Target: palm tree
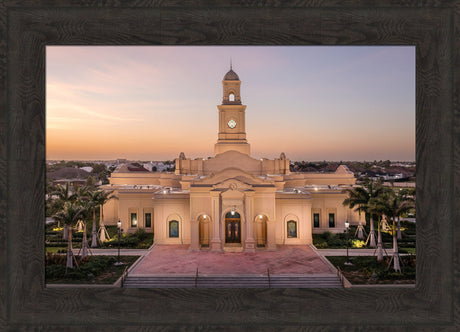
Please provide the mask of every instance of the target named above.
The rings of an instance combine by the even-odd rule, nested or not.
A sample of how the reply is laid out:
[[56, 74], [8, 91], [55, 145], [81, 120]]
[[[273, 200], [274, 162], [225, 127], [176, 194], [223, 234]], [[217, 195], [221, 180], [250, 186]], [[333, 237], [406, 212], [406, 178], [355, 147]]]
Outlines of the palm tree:
[[96, 210], [99, 205], [101, 213], [100, 224], [103, 223], [103, 205], [107, 203], [111, 199], [116, 198], [115, 196], [111, 196], [113, 191], [96, 190], [90, 192], [90, 197], [91, 207], [93, 212], [93, 216], [92, 235], [91, 247], [97, 247], [97, 238], [96, 215]]
[[81, 253], [81, 257], [84, 258], [87, 256], [88, 243], [87, 240], [87, 229], [86, 225], [88, 216], [87, 217], [87, 212], [91, 210], [92, 207], [90, 187], [86, 186], [78, 186], [75, 191], [76, 199], [77, 203], [84, 208], [83, 227], [83, 233]]
[[406, 202], [400, 209], [397, 218], [397, 239], [400, 240], [402, 239], [401, 231], [400, 216], [408, 212], [413, 208], [415, 207], [415, 190], [401, 189], [397, 193], [398, 198], [400, 202]]
[[358, 211], [359, 213], [364, 212], [366, 220], [369, 216], [370, 224], [369, 243], [370, 247], [376, 247], [375, 238], [374, 224], [373, 220], [374, 214], [370, 212], [369, 207], [369, 202], [372, 198], [376, 198], [381, 195], [384, 189], [381, 185], [377, 184], [370, 180], [369, 180], [361, 187], [356, 187], [352, 189], [346, 189], [345, 191], [350, 196], [343, 201], [343, 205], [352, 208], [356, 207], [355, 211]]
[[[56, 219], [63, 222], [65, 225], [70, 226], [76, 222], [81, 214], [85, 212], [85, 208], [79, 205], [72, 202], [65, 202], [63, 210], [60, 211], [53, 216]], [[73, 258], [71, 238], [71, 228], [68, 228], [68, 234], [67, 241], [68, 239], [67, 262], [67, 267], [72, 268], [73, 266]]]
[[69, 182], [67, 182], [65, 186], [58, 185], [51, 193], [51, 195], [57, 196], [57, 199], [61, 200], [59, 201], [65, 202], [74, 201], [77, 197], [75, 193], [71, 191]]
[[377, 216], [378, 220], [378, 229], [377, 252], [377, 261], [383, 261], [383, 247], [381, 230], [382, 228], [382, 217], [386, 211], [385, 203], [387, 191], [393, 191], [390, 189], [384, 189], [378, 197], [371, 198], [369, 202], [369, 208], [371, 213]]
[[[51, 193], [52, 196], [57, 196], [57, 200], [56, 201], [58, 205], [60, 210], [62, 210], [63, 209], [66, 202], [73, 202], [76, 200], [77, 196], [76, 194], [72, 192], [69, 182], [68, 183], [67, 181], [65, 186], [58, 185]], [[67, 224], [64, 224], [63, 237], [64, 240], [67, 240], [68, 232], [67, 228]], [[60, 221], [58, 218], [58, 227], [60, 227]]]
[[398, 248], [396, 227], [395, 223], [397, 217], [398, 219], [404, 213], [408, 211], [413, 208], [414, 204], [413, 200], [407, 197], [406, 197], [405, 193], [399, 194], [401, 193], [396, 194], [393, 190], [388, 190], [378, 199], [379, 209], [389, 218], [392, 222], [393, 248], [393, 256], [390, 262], [393, 261], [393, 269], [397, 272], [401, 272], [399, 255]]

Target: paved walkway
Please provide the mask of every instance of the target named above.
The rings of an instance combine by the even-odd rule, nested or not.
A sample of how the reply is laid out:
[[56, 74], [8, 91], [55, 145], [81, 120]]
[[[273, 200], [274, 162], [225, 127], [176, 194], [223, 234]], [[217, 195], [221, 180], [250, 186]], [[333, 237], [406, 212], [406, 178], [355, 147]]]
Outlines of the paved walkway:
[[267, 273], [267, 267], [270, 271], [270, 274], [331, 274], [336, 272], [329, 265], [325, 263], [319, 255], [309, 246], [286, 246], [278, 246], [278, 251], [271, 251], [259, 250], [255, 253], [239, 252], [230, 252], [188, 251], [189, 245], [156, 245], [130, 272], [131, 275], [148, 274], [195, 274], [198, 268], [199, 274], [262, 274]]

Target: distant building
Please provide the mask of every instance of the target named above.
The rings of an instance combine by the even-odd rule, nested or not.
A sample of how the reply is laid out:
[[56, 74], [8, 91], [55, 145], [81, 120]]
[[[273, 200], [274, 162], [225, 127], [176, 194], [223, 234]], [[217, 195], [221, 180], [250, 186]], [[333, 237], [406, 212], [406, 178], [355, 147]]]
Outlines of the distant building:
[[65, 167], [56, 171], [47, 173], [47, 179], [51, 181], [55, 185], [64, 185], [67, 183], [72, 186], [81, 185], [85, 185], [88, 177], [90, 176], [90, 172], [85, 171], [85, 170], [73, 167]]
[[[191, 249], [209, 248], [215, 251], [235, 250], [254, 251], [259, 248], [276, 249], [276, 244], [312, 244], [312, 234], [327, 231], [342, 233], [345, 229], [345, 220], [357, 225], [360, 215], [341, 204], [347, 196], [343, 190], [355, 185], [355, 178], [345, 165], [340, 166], [331, 172], [290, 173], [290, 162], [282, 152], [277, 159], [255, 159], [250, 156], [250, 145], [246, 139], [245, 116], [246, 106], [241, 103], [240, 89], [241, 81], [236, 73], [231, 69], [223, 79], [223, 103], [217, 106], [219, 112], [217, 141], [214, 147], [214, 157], [207, 159], [189, 159], [182, 152], [175, 161], [175, 172], [150, 172], [143, 167], [134, 167], [130, 164], [120, 165], [109, 177], [110, 184], [102, 187], [107, 190], [114, 190], [114, 194], [118, 199], [109, 201], [104, 207], [104, 223], [114, 225], [121, 220], [124, 231], [133, 232], [140, 228], [155, 233], [155, 242], [161, 244], [189, 244]], [[161, 171], [161, 164], [156, 167]]]

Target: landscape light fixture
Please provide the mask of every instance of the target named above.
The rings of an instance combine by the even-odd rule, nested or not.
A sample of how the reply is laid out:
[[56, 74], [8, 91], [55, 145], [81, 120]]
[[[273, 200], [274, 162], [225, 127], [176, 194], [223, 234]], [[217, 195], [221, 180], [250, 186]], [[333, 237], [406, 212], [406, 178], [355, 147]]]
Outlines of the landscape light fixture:
[[344, 265], [352, 265], [352, 264], [349, 260], [349, 224], [348, 220], [345, 221], [345, 225], [346, 231], [345, 229], [346, 235], [346, 240], [347, 254], [346, 263], [345, 261]]
[[123, 265], [123, 264], [120, 260], [120, 248], [121, 244], [120, 240], [121, 238], [121, 234], [123, 231], [121, 227], [122, 225], [120, 218], [117, 223], [118, 231], [118, 258], [117, 262], [114, 263], [115, 266]]

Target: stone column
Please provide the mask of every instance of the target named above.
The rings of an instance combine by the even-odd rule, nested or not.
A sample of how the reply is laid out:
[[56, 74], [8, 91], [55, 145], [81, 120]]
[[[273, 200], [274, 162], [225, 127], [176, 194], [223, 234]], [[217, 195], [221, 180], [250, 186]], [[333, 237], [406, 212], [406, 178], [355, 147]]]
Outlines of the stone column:
[[246, 233], [246, 237], [244, 245], [244, 251], [249, 252], [255, 252], [255, 243], [253, 233], [253, 224], [254, 220], [253, 211], [253, 200], [254, 192], [252, 191], [246, 191], [245, 194], [245, 209]]
[[305, 201], [307, 202], [303, 203], [302, 210], [303, 217], [300, 220], [300, 235], [301, 244], [312, 244], [312, 216], [311, 209], [312, 205], [311, 201]]
[[210, 192], [212, 203], [212, 238], [210, 242], [210, 250], [213, 251], [218, 251], [218, 252], [222, 251], [222, 244], [220, 230], [220, 203], [219, 205], [220, 191], [212, 191]]

